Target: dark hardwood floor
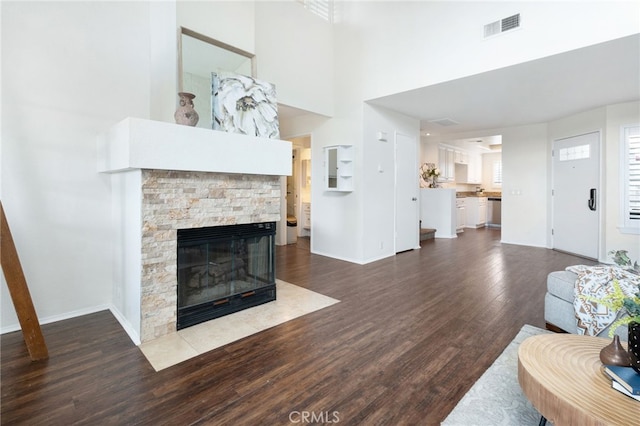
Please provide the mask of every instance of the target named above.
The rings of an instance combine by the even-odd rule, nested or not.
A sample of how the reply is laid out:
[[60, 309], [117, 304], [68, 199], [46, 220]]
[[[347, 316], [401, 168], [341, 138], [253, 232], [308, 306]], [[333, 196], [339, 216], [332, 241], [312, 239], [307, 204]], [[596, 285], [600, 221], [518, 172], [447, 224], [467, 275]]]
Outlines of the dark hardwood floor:
[[66, 424], [157, 424], [272, 425], [304, 424], [298, 412], [312, 413], [318, 419], [346, 425], [435, 425], [441, 422], [461, 398], [526, 323], [544, 328], [543, 308], [546, 274], [586, 260], [550, 250], [499, 243], [500, 232], [493, 229], [467, 230], [459, 239], [424, 240], [422, 248], [363, 266], [309, 254], [307, 241], [277, 249], [277, 278], [341, 300], [342, 302], [254, 335], [156, 373], [108, 310], [107, 311], [42, 326], [51, 357], [45, 362], [31, 362], [20, 332], [6, 334], [1, 337], [1, 423], [15, 425]]

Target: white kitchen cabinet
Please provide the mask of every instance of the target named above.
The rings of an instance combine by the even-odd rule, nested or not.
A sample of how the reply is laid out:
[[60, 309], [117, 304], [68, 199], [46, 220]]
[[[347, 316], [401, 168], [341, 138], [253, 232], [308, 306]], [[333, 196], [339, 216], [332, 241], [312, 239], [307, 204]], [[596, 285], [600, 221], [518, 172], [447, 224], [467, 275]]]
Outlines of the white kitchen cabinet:
[[466, 151], [456, 150], [454, 152], [454, 163], [459, 164], [468, 164], [469, 162], [469, 155]]
[[302, 205], [302, 214], [303, 212], [302, 223], [303, 229], [308, 230], [310, 230], [311, 226], [311, 212], [310, 203], [308, 202], [303, 202]]
[[469, 153], [468, 158], [467, 174], [467, 178], [465, 183], [474, 184], [482, 184], [482, 158], [481, 154], [475, 153]]
[[438, 181], [445, 182], [450, 182], [455, 180], [455, 169], [454, 165], [455, 155], [454, 149], [441, 145], [439, 148], [439, 167], [441, 174]]
[[457, 223], [456, 232], [458, 233], [463, 232], [463, 228], [465, 227], [466, 221], [466, 198], [462, 197], [456, 199], [456, 205]]
[[461, 163], [455, 163], [455, 177], [457, 183], [472, 184], [480, 185], [482, 183], [481, 154], [469, 153], [467, 155], [467, 164]]
[[487, 207], [488, 197], [467, 197], [465, 201], [466, 218], [466, 222], [465, 227], [470, 228], [474, 228], [483, 227], [486, 225], [487, 213]]

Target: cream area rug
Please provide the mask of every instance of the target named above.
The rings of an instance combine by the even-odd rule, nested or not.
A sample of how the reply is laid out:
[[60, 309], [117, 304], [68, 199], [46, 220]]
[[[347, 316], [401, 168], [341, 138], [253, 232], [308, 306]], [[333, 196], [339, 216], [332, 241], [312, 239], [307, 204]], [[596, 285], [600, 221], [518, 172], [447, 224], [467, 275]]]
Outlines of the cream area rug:
[[[444, 426], [484, 426], [488, 425], [515, 426], [539, 425], [541, 416], [522, 392], [517, 379], [518, 365], [518, 347], [527, 337], [550, 332], [530, 325], [524, 325], [514, 339], [495, 361], [464, 396], [442, 424]], [[553, 426], [551, 422], [547, 422], [547, 426]]]
[[195, 325], [140, 345], [140, 349], [156, 371], [164, 369], [201, 354], [304, 315], [328, 307], [340, 301], [280, 280], [276, 280], [276, 289], [277, 299], [271, 302]]

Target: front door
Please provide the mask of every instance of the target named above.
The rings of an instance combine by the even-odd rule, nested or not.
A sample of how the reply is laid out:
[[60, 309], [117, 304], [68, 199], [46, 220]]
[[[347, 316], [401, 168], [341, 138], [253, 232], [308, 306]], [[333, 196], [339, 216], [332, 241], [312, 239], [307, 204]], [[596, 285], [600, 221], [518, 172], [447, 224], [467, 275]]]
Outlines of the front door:
[[598, 259], [599, 233], [599, 211], [601, 204], [600, 183], [600, 158], [599, 154], [600, 140], [600, 132], [595, 132], [587, 134], [554, 141], [552, 162], [553, 166], [553, 221], [552, 230], [553, 248], [562, 251], [593, 259]]
[[395, 191], [396, 195], [395, 220], [395, 253], [418, 248], [419, 246], [419, 205], [418, 201], [419, 191], [416, 138], [396, 132], [395, 141], [396, 160], [395, 165]]

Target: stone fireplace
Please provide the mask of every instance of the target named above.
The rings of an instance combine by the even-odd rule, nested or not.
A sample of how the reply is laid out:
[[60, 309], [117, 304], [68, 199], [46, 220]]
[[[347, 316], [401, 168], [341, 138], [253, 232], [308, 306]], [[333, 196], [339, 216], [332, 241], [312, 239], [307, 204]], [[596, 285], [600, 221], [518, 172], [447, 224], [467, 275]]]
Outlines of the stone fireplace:
[[216, 227], [224, 225], [261, 223], [279, 220], [280, 200], [280, 185], [279, 176], [249, 175], [149, 170], [142, 170], [142, 231], [141, 320], [142, 341], [161, 336], [177, 330], [177, 230], [182, 229]]
[[275, 263], [275, 242], [276, 226], [275, 222], [256, 223], [185, 229], [178, 229], [177, 280], [177, 326], [178, 330], [216, 318], [276, 300]]
[[234, 134], [152, 121], [128, 118], [98, 139], [98, 170], [109, 174], [113, 200], [114, 236], [116, 243], [114, 258], [114, 285], [112, 310], [136, 345], [177, 331], [177, 230], [279, 221], [281, 205], [280, 177], [291, 173], [291, 146], [289, 142]]

